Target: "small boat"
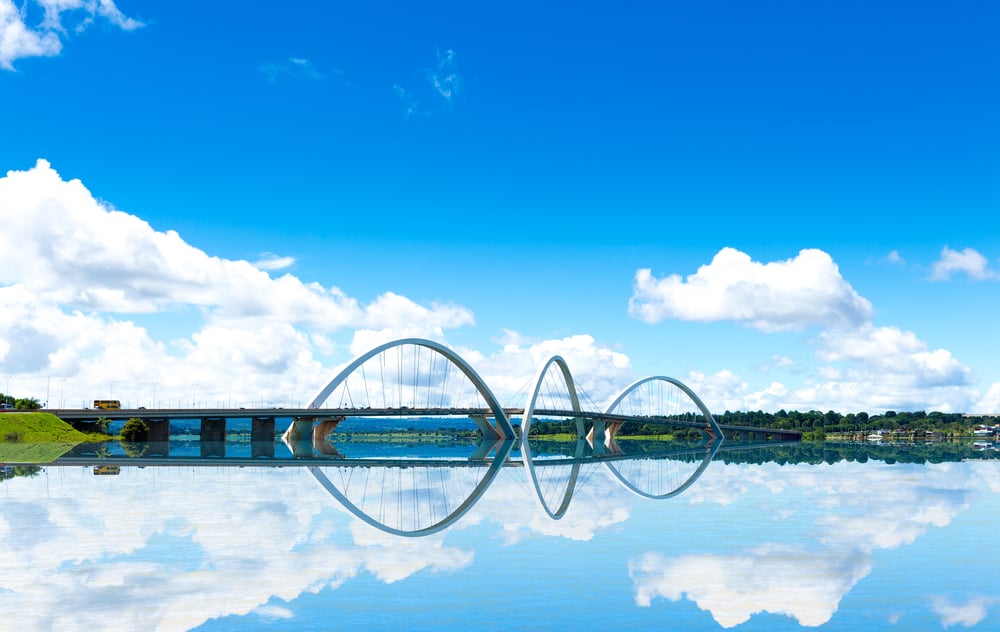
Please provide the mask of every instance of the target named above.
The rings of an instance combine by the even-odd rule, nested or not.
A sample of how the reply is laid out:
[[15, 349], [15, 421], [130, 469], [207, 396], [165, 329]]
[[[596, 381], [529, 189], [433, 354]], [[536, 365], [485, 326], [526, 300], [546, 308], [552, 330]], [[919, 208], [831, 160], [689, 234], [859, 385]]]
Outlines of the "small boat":
[[882, 436], [881, 431], [867, 435], [866, 439], [869, 441], [881, 441], [883, 437]]

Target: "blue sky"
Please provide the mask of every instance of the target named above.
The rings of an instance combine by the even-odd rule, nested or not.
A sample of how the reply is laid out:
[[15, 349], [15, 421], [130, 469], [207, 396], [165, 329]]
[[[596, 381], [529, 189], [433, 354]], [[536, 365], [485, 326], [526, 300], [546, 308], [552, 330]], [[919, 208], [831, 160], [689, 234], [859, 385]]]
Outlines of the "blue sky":
[[206, 404], [235, 400], [303, 401], [338, 367], [377, 342], [409, 334], [433, 338], [458, 348], [499, 392], [516, 391], [548, 353], [563, 353], [584, 389], [598, 402], [637, 377], [660, 373], [683, 379], [713, 408], [1000, 411], [1000, 375], [994, 338], [1000, 241], [997, 216], [1000, 157], [1000, 15], [988, 3], [663, 3], [481, 6], [458, 4], [337, 6], [164, 3], [0, 0], [0, 175], [0, 330], [0, 374], [15, 392], [73, 406], [108, 393], [134, 403], [151, 399], [153, 383], [166, 401], [186, 399], [196, 382]]

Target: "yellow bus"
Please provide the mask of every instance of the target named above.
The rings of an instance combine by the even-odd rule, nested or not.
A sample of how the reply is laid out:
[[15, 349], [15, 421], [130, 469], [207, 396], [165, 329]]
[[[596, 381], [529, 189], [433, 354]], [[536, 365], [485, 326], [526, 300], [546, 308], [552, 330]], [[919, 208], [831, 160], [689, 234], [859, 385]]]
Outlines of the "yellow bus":
[[119, 400], [94, 400], [93, 405], [95, 409], [110, 410], [118, 410], [121, 408]]
[[120, 472], [120, 466], [93, 466], [93, 475], [118, 475]]

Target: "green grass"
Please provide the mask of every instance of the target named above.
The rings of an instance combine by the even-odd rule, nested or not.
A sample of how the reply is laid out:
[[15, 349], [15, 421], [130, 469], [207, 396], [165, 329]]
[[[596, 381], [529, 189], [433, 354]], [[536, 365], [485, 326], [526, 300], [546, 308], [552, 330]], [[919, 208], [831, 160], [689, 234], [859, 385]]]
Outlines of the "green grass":
[[0, 415], [0, 462], [11, 463], [49, 463], [79, 444], [88, 441], [105, 441], [111, 438], [104, 435], [87, 434], [76, 430], [64, 421], [49, 413], [41, 412], [5, 412]]

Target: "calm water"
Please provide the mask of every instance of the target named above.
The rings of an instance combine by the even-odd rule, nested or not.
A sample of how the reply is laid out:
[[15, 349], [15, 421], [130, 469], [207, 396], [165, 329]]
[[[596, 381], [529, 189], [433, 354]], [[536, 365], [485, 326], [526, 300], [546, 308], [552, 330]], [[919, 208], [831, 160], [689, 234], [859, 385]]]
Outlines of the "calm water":
[[996, 581], [1000, 516], [1000, 460], [962, 457], [991, 457], [997, 451], [936, 453], [933, 449], [835, 446], [734, 450], [725, 447], [713, 455], [697, 450], [665, 456], [598, 462], [572, 459], [572, 448], [560, 464], [538, 449], [533, 476], [518, 450], [511, 455], [515, 466], [492, 469], [443, 454], [457, 466], [438, 466], [421, 454], [407, 466], [318, 460], [316, 467], [224, 464], [125, 465], [114, 475], [95, 475], [90, 465], [51, 465], [0, 483], [0, 628], [15, 630], [182, 630], [509, 629], [578, 629], [779, 630], [817, 627], [824, 630], [1000, 629], [1000, 587]]

